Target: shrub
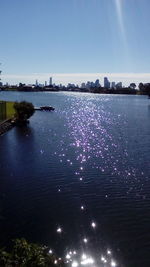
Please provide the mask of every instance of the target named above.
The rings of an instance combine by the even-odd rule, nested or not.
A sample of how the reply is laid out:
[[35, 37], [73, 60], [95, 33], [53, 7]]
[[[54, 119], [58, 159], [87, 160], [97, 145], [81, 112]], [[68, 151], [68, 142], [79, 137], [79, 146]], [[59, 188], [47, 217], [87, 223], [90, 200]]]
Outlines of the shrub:
[[64, 265], [62, 261], [58, 260], [54, 254], [49, 254], [49, 250], [48, 247], [35, 244], [29, 243], [24, 239], [15, 239], [13, 243], [12, 249], [8, 252], [3, 249], [0, 250], [0, 266], [13, 267], [52, 267], [56, 266], [56, 260], [57, 262], [57, 266], [60, 267], [64, 267]]
[[23, 122], [23, 121], [27, 121], [34, 113], [35, 112], [33, 104], [29, 102], [23, 101], [21, 102], [15, 102], [14, 105], [15, 112], [15, 116], [17, 120]]

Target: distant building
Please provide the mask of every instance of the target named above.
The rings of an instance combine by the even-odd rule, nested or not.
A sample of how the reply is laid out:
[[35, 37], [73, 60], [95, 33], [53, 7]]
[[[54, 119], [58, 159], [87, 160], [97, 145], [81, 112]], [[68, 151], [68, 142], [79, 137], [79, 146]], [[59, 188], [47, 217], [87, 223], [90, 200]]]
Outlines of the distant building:
[[44, 84], [38, 84], [39, 87], [44, 87]]
[[49, 85], [52, 86], [52, 77], [50, 77], [49, 81]]
[[100, 83], [98, 78], [95, 82], [95, 87], [100, 87]]
[[95, 87], [95, 83], [93, 82], [91, 82], [91, 86], [92, 88]]
[[122, 89], [122, 82], [118, 82], [116, 85], [116, 89]]
[[45, 81], [45, 86], [47, 86], [47, 81]]
[[81, 86], [81, 88], [86, 88], [86, 84], [84, 83], [82, 83]]
[[110, 83], [107, 77], [104, 77], [104, 87], [108, 89], [110, 89]]
[[38, 86], [38, 80], [36, 80], [35, 83], [36, 86]]
[[115, 82], [112, 82], [111, 88], [114, 89], [116, 88], [116, 86]]
[[67, 87], [70, 88], [75, 88], [75, 84], [69, 83], [68, 83]]
[[89, 80], [86, 84], [86, 88], [89, 89], [91, 88], [91, 82]]

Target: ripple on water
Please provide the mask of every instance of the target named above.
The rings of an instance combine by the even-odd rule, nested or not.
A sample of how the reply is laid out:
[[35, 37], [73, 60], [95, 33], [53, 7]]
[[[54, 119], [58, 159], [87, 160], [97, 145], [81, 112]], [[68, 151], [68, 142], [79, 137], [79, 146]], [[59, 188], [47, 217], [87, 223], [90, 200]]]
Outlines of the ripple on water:
[[[28, 238], [52, 245], [51, 253], [56, 249], [61, 252], [66, 248], [65, 258], [69, 266], [121, 266], [119, 262], [127, 260], [128, 266], [141, 267], [140, 259], [136, 260], [136, 256], [141, 255], [141, 261], [145, 262], [149, 254], [141, 249], [150, 247], [150, 242], [148, 238], [150, 211], [149, 194], [150, 190], [149, 179], [150, 175], [149, 166], [149, 156], [150, 150], [149, 141], [150, 125], [148, 119], [145, 123], [147, 110], [140, 100], [125, 96], [111, 96], [84, 94], [58, 94], [42, 94], [40, 99], [34, 93], [33, 98], [37, 106], [39, 100], [41, 105], [50, 104], [56, 107], [56, 111], [52, 113], [36, 113], [32, 119], [30, 131], [22, 131], [14, 129], [2, 139], [0, 157], [2, 178], [1, 190], [4, 195], [4, 201], [5, 205], [4, 214], [7, 219], [0, 229], [5, 229], [1, 234], [1, 239], [10, 238], [14, 234], [24, 235]], [[4, 167], [7, 162], [7, 171]], [[31, 94], [26, 97], [30, 99]], [[7, 149], [7, 160], [5, 155]]]

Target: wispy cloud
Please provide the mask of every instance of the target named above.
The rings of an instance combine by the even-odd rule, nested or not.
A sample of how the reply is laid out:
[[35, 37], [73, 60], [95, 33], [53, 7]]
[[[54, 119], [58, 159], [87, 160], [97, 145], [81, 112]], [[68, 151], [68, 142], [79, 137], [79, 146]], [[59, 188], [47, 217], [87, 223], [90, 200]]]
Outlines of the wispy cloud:
[[140, 82], [150, 82], [150, 73], [33, 73], [31, 74], [6, 74], [2, 75], [2, 82], [6, 83], [7, 82], [11, 84], [16, 84], [20, 82], [25, 83], [35, 83], [36, 78], [40, 83], [44, 83], [44, 82], [49, 80], [49, 77], [53, 77], [53, 82], [57, 84], [61, 83], [66, 85], [66, 84], [70, 82], [71, 83], [80, 84], [83, 82], [90, 81], [94, 81], [98, 78], [103, 86], [103, 79], [106, 75], [111, 82], [114, 81], [119, 82], [119, 81], [123, 82], [124, 85], [128, 85], [131, 82], [139, 83]]

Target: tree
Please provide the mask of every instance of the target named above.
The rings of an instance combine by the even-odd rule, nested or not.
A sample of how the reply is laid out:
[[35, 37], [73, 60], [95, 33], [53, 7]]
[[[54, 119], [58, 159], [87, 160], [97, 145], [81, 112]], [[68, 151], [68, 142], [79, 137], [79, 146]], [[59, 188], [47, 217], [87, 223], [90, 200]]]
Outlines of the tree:
[[140, 85], [138, 86], [140, 91], [142, 91], [144, 87], [143, 83], [142, 82], [138, 84]]
[[140, 91], [144, 94], [146, 94], [150, 95], [150, 83], [144, 83], [146, 84], [140, 83], [139, 86]]
[[131, 89], [135, 89], [136, 88], [136, 84], [134, 83], [130, 83], [130, 87]]
[[64, 265], [63, 261], [58, 259], [52, 252], [50, 254], [50, 251], [48, 247], [35, 244], [29, 243], [24, 239], [15, 239], [12, 248], [7, 250], [1, 249], [0, 250], [0, 266], [19, 267], [47, 267], [52, 267], [56, 266], [56, 262], [58, 267], [63, 267]]
[[14, 108], [16, 113], [15, 114], [16, 119], [21, 122], [26, 122], [34, 113], [35, 112], [33, 104], [29, 102], [23, 101], [21, 102], [15, 102], [14, 104]]

